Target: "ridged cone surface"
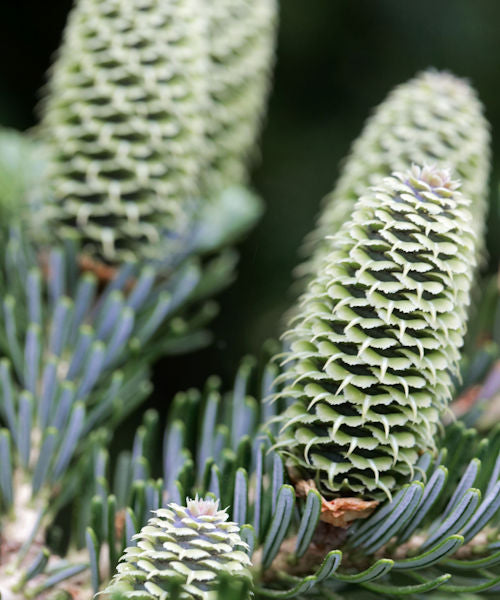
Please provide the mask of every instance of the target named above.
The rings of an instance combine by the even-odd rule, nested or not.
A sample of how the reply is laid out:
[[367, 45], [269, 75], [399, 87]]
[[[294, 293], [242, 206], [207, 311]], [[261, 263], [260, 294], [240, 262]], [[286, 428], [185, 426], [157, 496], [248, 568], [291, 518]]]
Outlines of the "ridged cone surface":
[[159, 253], [155, 246], [163, 235], [177, 235], [185, 229], [191, 209], [189, 200], [198, 193], [200, 176], [206, 160], [207, 144], [204, 127], [209, 101], [206, 79], [208, 56], [204, 2], [199, 0], [79, 0], [71, 13], [60, 52], [54, 65], [43, 108], [41, 131], [53, 153], [51, 178], [54, 184], [55, 203], [48, 218], [54, 220], [56, 233], [61, 235], [76, 227], [84, 241], [84, 250], [101, 256], [109, 262]]
[[415, 167], [410, 171], [387, 178], [360, 198], [352, 215], [331, 240], [331, 249], [304, 294], [292, 328], [288, 333], [290, 347], [282, 380], [285, 384], [281, 395], [294, 401], [280, 417], [283, 426], [277, 445], [304, 478], [313, 478], [323, 496], [358, 495], [378, 499], [388, 495], [411, 475], [420, 452], [434, 448], [440, 415], [446, 408], [453, 388], [451, 376], [456, 370], [466, 325], [466, 315], [475, 260], [475, 235], [468, 201], [456, 188], [447, 171]]
[[217, 0], [206, 4], [209, 16], [210, 63], [209, 92], [213, 103], [207, 126], [207, 133], [213, 149], [211, 167], [207, 172], [206, 185], [209, 192], [234, 183], [246, 183], [248, 176], [248, 165], [256, 150], [255, 145], [261, 127], [270, 86], [271, 71], [273, 62], [277, 20], [277, 0]]
[[171, 502], [166, 508], [159, 509], [135, 538], [138, 545], [127, 548], [117, 568], [117, 573], [104, 593], [106, 598], [121, 593], [121, 597], [148, 600], [164, 599], [167, 581], [175, 579], [183, 580], [181, 596], [182, 600], [216, 600], [216, 577], [223, 572], [233, 577], [251, 580], [249, 557], [245, 551], [246, 547], [239, 534], [239, 525], [228, 521], [228, 515], [225, 510], [218, 510], [218, 503], [213, 500], [188, 500], [186, 508]]
[[467, 82], [446, 72], [428, 71], [395, 88], [373, 114], [359, 137], [354, 143], [350, 154], [343, 166], [340, 178], [334, 189], [324, 200], [324, 206], [316, 228], [309, 237], [306, 248], [312, 255], [311, 259], [297, 270], [299, 274], [308, 275], [314, 273], [322, 258], [329, 250], [329, 243], [326, 237], [334, 234], [350, 216], [359, 197], [366, 193], [367, 188], [394, 172], [408, 169], [413, 164], [432, 164], [451, 169], [453, 175], [461, 179], [463, 194], [472, 201], [471, 211], [473, 215], [479, 255], [484, 252], [483, 238], [487, 208], [488, 179], [490, 163], [489, 126], [483, 115], [482, 106], [475, 92]]

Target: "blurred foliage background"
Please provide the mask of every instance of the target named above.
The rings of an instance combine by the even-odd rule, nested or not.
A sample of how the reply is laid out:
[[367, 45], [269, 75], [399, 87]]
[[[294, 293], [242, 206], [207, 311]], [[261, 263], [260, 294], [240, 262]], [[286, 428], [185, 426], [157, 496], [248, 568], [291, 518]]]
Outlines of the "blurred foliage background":
[[[292, 271], [299, 259], [299, 248], [304, 235], [311, 230], [323, 196], [331, 189], [352, 140], [358, 135], [371, 109], [383, 99], [392, 87], [412, 77], [418, 71], [433, 66], [470, 79], [485, 106], [493, 135], [493, 169], [488, 244], [491, 271], [496, 270], [500, 252], [500, 211], [497, 193], [499, 174], [497, 158], [500, 154], [500, 2], [496, 0], [457, 0], [453, 2], [381, 0], [282, 0], [280, 29], [274, 87], [261, 145], [261, 157], [253, 172], [253, 185], [265, 201], [266, 211], [259, 225], [240, 247], [241, 257], [238, 280], [220, 298], [220, 313], [213, 326], [214, 342], [210, 347], [187, 356], [166, 359], [155, 371], [155, 393], [149, 404], [161, 408], [178, 389], [201, 385], [209, 374], [218, 373], [229, 384], [242, 354], [257, 353], [264, 339], [278, 336], [283, 329], [282, 316], [291, 303]], [[58, 46], [71, 1], [0, 0], [0, 124], [25, 130], [36, 123], [36, 102], [54, 51]]]

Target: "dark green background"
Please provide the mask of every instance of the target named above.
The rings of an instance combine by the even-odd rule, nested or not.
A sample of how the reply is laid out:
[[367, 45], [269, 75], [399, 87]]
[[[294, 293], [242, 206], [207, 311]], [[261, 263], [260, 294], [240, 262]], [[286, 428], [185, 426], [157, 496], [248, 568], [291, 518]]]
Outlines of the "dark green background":
[[[338, 174], [339, 164], [372, 108], [381, 101], [392, 87], [410, 78], [419, 70], [432, 66], [469, 78], [478, 91], [492, 125], [494, 153], [491, 212], [489, 222], [490, 269], [494, 269], [500, 254], [500, 224], [496, 190], [498, 178], [496, 162], [500, 149], [500, 3], [496, 0], [412, 0], [281, 0], [281, 20], [274, 88], [261, 146], [262, 161], [254, 170], [253, 183], [267, 205], [266, 213], [255, 230], [240, 247], [241, 257], [238, 281], [220, 297], [221, 312], [214, 325], [215, 341], [211, 347], [191, 355], [168, 360], [156, 370], [156, 393], [150, 402], [161, 406], [176, 390], [203, 383], [207, 375], [217, 371], [228, 383], [243, 353], [256, 353], [264, 339], [279, 335], [281, 328], [281, 316], [290, 303], [291, 272], [298, 261], [298, 249], [305, 234], [312, 228], [321, 198], [330, 190]], [[66, 16], [71, 4], [69, 0], [28, 1], [0, 0], [0, 123], [23, 129], [35, 123], [34, 106], [52, 53], [58, 45]]]

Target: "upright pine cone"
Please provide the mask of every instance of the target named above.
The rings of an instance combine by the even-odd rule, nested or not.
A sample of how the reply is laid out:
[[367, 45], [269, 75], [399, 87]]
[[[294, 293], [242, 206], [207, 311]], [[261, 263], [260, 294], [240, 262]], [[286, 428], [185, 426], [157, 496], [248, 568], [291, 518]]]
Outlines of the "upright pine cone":
[[288, 336], [290, 340], [289, 365], [282, 377], [286, 382], [282, 395], [295, 401], [281, 416], [283, 426], [277, 446], [304, 478], [312, 478], [325, 497], [355, 494], [377, 499], [387, 495], [411, 475], [419, 452], [434, 448], [440, 414], [446, 409], [452, 390], [451, 376], [456, 370], [466, 325], [466, 313], [475, 259], [475, 243], [469, 204], [445, 170], [416, 167], [385, 179], [359, 199], [350, 221], [346, 222], [331, 240], [331, 250], [303, 296], [300, 311]]
[[224, 574], [251, 581], [250, 560], [245, 550], [247, 546], [240, 537], [238, 524], [227, 521], [228, 516], [225, 510], [218, 510], [218, 501], [196, 499], [187, 501], [187, 508], [173, 503], [160, 509], [135, 538], [138, 545], [127, 548], [117, 568], [117, 573], [105, 591], [105, 597], [110, 598], [115, 594], [122, 598], [137, 598], [155, 600], [164, 597], [168, 581], [183, 580], [181, 597], [185, 600], [212, 600], [218, 574]]
[[211, 167], [207, 173], [206, 184], [209, 192], [233, 184], [246, 183], [248, 162], [255, 150], [255, 144], [260, 128], [269, 90], [270, 74], [272, 68], [277, 17], [277, 0], [214, 0], [207, 3], [210, 58], [209, 91], [212, 103], [210, 118], [207, 124], [207, 133], [213, 145]]
[[306, 246], [313, 252], [312, 259], [298, 271], [303, 274], [312, 274], [329, 248], [327, 237], [333, 235], [350, 216], [359, 197], [365, 193], [368, 186], [373, 185], [394, 171], [406, 170], [413, 164], [434, 164], [443, 168], [449, 168], [462, 180], [462, 193], [472, 201], [471, 211], [474, 216], [474, 228], [477, 235], [478, 254], [483, 253], [483, 237], [486, 213], [489, 166], [489, 126], [483, 115], [482, 106], [474, 91], [467, 82], [446, 72], [428, 71], [395, 88], [377, 109], [354, 144], [335, 188], [324, 200], [324, 207], [316, 229], [312, 233]]
[[47, 96], [43, 104], [42, 132], [52, 152], [52, 178], [56, 203], [47, 219], [52, 220], [56, 235], [61, 236], [77, 228], [86, 251], [113, 263], [127, 258], [158, 256], [160, 250], [156, 247], [162, 238], [181, 235], [189, 218], [190, 201], [198, 192], [201, 171], [204, 166], [207, 147], [204, 125], [209, 103], [206, 79], [208, 56], [206, 33], [205, 2], [198, 0], [79, 0], [71, 13], [58, 58], [53, 67]]

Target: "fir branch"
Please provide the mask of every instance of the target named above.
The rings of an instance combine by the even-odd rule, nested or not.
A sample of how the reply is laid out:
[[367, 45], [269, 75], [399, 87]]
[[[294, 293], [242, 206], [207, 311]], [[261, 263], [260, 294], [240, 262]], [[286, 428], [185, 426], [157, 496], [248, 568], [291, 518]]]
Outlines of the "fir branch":
[[[413, 585], [423, 593], [436, 587], [456, 586], [464, 590], [474, 582], [476, 568], [492, 568], [499, 560], [497, 544], [498, 534], [500, 435], [498, 428], [484, 440], [460, 423], [447, 427], [437, 458], [428, 452], [421, 455], [415, 467], [415, 477], [369, 518], [346, 529], [332, 527], [321, 520], [324, 514], [319, 494], [312, 489], [305, 498], [298, 497], [287, 481], [282, 458], [272, 449], [266, 433], [249, 414], [262, 417], [269, 408], [267, 393], [276, 394], [276, 389], [268, 386], [273, 380], [275, 368], [272, 364], [260, 369], [262, 378], [255, 379], [255, 366], [247, 359], [240, 368], [233, 392], [225, 397], [233, 398], [235, 413], [225, 413], [215, 381], [210, 379], [204, 393], [191, 392], [177, 396], [168, 415], [162, 454], [162, 479], [156, 480], [150, 476], [154, 452], [153, 434], [157, 426], [157, 418], [149, 412], [136, 435], [132, 453], [121, 455], [116, 481], [128, 481], [127, 487], [114, 486], [120, 516], [113, 531], [102, 532], [99, 517], [90, 523], [98, 541], [94, 555], [102, 557], [95, 567], [102, 585], [106, 582], [106, 540], [113, 540], [115, 556], [123, 550], [161, 504], [196, 493], [213, 494], [227, 504], [230, 517], [239, 524], [241, 537], [249, 546], [256, 598], [300, 598], [351, 597], [366, 590], [384, 589], [387, 596], [410, 593]], [[222, 444], [202, 433], [206, 429], [217, 432], [234, 427], [234, 422], [240, 425], [241, 442], [226, 435]], [[494, 574], [483, 578], [484, 589], [496, 586]], [[487, 383], [484, 395], [498, 393], [498, 388]], [[101, 488], [98, 493], [102, 507], [108, 503]], [[249, 438], [254, 440], [249, 457], [245, 458]]]

